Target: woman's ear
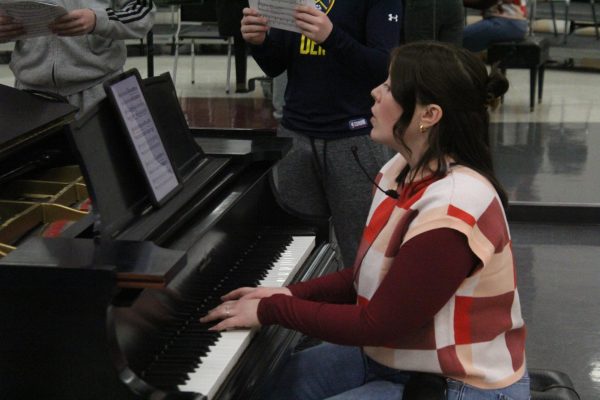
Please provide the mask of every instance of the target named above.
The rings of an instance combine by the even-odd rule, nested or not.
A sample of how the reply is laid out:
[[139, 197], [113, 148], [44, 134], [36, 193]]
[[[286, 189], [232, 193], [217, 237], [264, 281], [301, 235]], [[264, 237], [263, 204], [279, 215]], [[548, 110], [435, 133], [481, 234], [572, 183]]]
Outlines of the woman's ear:
[[437, 124], [441, 119], [443, 115], [443, 110], [439, 105], [435, 104], [430, 104], [425, 107], [421, 117], [421, 122], [424, 128], [430, 128]]

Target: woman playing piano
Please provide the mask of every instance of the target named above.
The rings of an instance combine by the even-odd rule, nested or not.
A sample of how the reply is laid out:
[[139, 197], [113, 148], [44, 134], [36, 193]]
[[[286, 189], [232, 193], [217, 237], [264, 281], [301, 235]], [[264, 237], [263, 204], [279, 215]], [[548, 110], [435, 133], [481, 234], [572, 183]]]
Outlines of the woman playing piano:
[[392, 54], [388, 80], [371, 91], [374, 100], [371, 138], [399, 152], [381, 170], [375, 181], [382, 190], [375, 193], [354, 266], [333, 274], [283, 288], [240, 288], [223, 297], [224, 302], [203, 318], [203, 322], [223, 319], [213, 329], [217, 330], [278, 324], [323, 340], [323, 344], [293, 354], [266, 397], [277, 399], [401, 399], [406, 388], [424, 373], [440, 377], [449, 399], [529, 399], [529, 379], [525, 364], [525, 327], [521, 315], [510, 236], [504, 212], [507, 198], [493, 172], [488, 133], [488, 106], [509, 87], [506, 81], [496, 70], [488, 74], [485, 66], [467, 50], [436, 42], [417, 42], [396, 49]]

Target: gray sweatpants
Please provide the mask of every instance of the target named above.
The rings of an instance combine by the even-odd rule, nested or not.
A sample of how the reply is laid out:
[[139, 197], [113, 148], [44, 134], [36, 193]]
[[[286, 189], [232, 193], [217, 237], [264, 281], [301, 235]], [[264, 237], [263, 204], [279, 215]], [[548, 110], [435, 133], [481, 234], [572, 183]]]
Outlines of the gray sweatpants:
[[275, 194], [283, 206], [301, 215], [321, 217], [331, 216], [335, 235], [340, 247], [344, 265], [348, 267], [352, 265], [367, 217], [372, 195], [372, 184], [357, 164], [351, 152], [352, 146], [356, 146], [361, 163], [367, 171], [370, 177], [374, 179], [379, 170], [392, 154], [386, 147], [374, 142], [366, 135], [334, 140], [314, 139], [279, 126], [278, 134], [282, 137], [290, 137], [294, 139], [293, 147], [286, 157], [278, 163], [274, 171]]

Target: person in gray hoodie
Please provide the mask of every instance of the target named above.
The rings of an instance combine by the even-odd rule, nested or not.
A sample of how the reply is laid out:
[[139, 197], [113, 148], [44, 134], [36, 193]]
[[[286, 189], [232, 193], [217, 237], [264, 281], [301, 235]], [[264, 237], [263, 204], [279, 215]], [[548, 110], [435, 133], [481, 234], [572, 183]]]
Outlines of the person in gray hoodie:
[[121, 72], [125, 63], [127, 54], [124, 39], [133, 38], [143, 38], [153, 25], [155, 9], [151, 0], [54, 0], [54, 3], [65, 8], [69, 13], [55, 19], [49, 26], [52, 34], [19, 40], [18, 37], [26, 33], [24, 26], [6, 15], [0, 15], [0, 42], [16, 41], [11, 56], [10, 67], [16, 78], [15, 88], [56, 93], [67, 98], [70, 103], [78, 107], [80, 116], [105, 96], [102, 84], [105, 80]]

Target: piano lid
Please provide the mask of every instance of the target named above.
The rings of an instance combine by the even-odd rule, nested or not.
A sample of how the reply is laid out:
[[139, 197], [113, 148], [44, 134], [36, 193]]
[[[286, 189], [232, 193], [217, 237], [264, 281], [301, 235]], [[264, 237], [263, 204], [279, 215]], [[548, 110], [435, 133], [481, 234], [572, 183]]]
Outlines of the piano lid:
[[69, 104], [54, 101], [20, 90], [0, 84], [0, 160], [4, 159], [26, 145], [38, 140], [52, 132], [54, 128], [69, 123], [74, 117], [77, 108]]

